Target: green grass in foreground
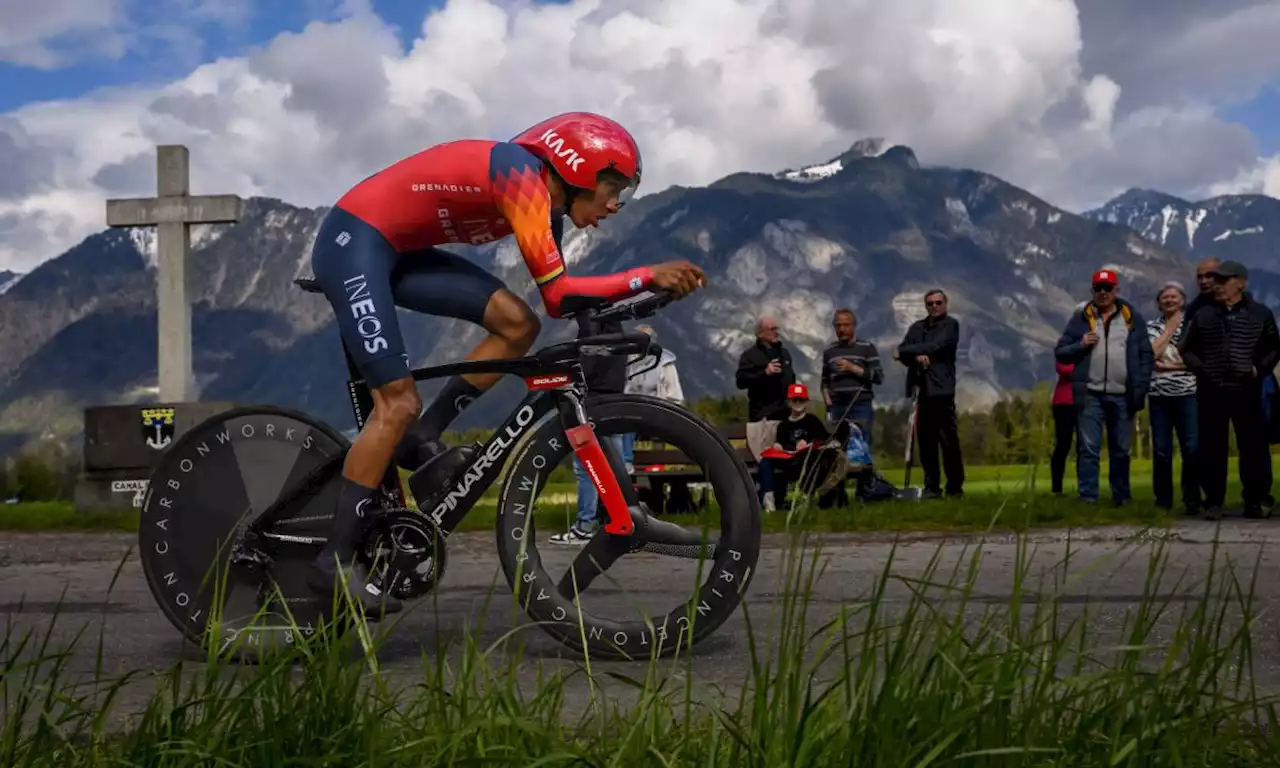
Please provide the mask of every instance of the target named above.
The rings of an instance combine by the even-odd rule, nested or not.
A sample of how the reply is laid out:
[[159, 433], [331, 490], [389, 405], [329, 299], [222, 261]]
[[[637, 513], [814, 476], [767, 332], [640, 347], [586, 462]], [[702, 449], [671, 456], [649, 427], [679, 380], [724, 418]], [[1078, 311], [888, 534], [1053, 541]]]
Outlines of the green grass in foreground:
[[[1100, 645], [1088, 611], [1068, 613], [1058, 599], [1068, 590], [1061, 570], [1051, 582], [1032, 583], [1031, 551], [1020, 545], [1005, 606], [970, 599], [982, 553], [980, 545], [947, 573], [936, 559], [922, 577], [895, 576], [891, 558], [875, 586], [831, 615], [809, 616], [809, 595], [822, 574], [821, 554], [797, 539], [769, 584], [759, 577], [750, 591], [786, 594], [775, 632], [762, 632], [751, 620], [761, 610], [748, 605], [742, 653], [748, 672], [720, 698], [693, 689], [694, 668], [719, 659], [677, 657], [552, 673], [521, 655], [520, 631], [482, 647], [474, 627], [454, 644], [422, 653], [420, 669], [407, 679], [382, 675], [375, 653], [384, 627], [364, 627], [331, 643], [297, 648], [297, 659], [278, 658], [258, 667], [229, 664], [212, 655], [204, 664], [176, 664], [156, 681], [154, 697], [119, 730], [108, 726], [123, 716], [117, 695], [126, 679], [107, 674], [100, 641], [95, 686], [73, 686], [69, 654], [32, 632], [18, 636], [11, 623], [0, 645], [1, 765], [27, 768], [97, 766], [474, 766], [931, 766], [1255, 766], [1280, 764], [1280, 747], [1264, 730], [1276, 722], [1276, 699], [1252, 688], [1252, 583], [1242, 583], [1220, 564], [1187, 602], [1149, 597], [1170, 590], [1166, 554], [1155, 544], [1141, 605]], [[886, 600], [886, 589], [897, 580], [910, 587], [903, 597]], [[620, 688], [631, 694], [625, 702], [604, 692]], [[1032, 592], [1040, 599], [1025, 603], [1018, 596]]]

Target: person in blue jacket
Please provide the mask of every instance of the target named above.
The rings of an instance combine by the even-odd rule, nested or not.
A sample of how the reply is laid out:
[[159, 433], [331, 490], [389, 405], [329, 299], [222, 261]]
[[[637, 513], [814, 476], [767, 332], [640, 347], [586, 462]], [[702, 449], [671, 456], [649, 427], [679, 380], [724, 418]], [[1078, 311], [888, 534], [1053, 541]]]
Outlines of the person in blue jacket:
[[1129, 465], [1133, 421], [1136, 414], [1143, 410], [1154, 367], [1153, 352], [1144, 320], [1132, 305], [1117, 296], [1118, 276], [1114, 270], [1105, 268], [1095, 272], [1092, 279], [1093, 299], [1081, 310], [1073, 312], [1054, 352], [1058, 362], [1074, 364], [1072, 383], [1074, 402], [1078, 410], [1077, 461], [1078, 493], [1082, 501], [1095, 504], [1099, 495], [1099, 463], [1102, 433], [1105, 425], [1109, 449], [1109, 477], [1113, 500], [1119, 507], [1131, 501]]

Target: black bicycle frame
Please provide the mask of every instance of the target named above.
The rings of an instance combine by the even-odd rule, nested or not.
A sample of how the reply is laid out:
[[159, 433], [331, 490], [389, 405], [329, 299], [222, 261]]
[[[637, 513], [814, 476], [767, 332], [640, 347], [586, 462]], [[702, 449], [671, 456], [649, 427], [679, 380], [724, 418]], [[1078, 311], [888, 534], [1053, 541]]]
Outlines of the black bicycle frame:
[[[632, 332], [585, 337], [547, 347], [530, 357], [461, 362], [411, 370], [415, 382], [456, 375], [479, 374], [509, 374], [523, 377], [531, 391], [483, 446], [476, 460], [431, 510], [419, 508], [447, 536], [461, 523], [475, 503], [500, 475], [510, 450], [547, 412], [556, 409], [566, 430], [588, 423], [584, 406], [586, 387], [580, 360], [581, 355], [648, 355], [651, 347], [647, 334]], [[339, 469], [346, 455], [343, 451], [321, 465], [286, 491], [247, 527], [249, 532], [260, 535], [297, 504], [316, 491]], [[349, 371], [348, 388], [358, 429], [362, 429], [373, 404], [369, 390], [344, 345], [344, 352]], [[614, 477], [601, 479], [605, 483], [627, 476], [624, 463], [610, 441], [598, 441]], [[383, 480], [383, 491], [405, 505], [405, 501], [397, 467], [393, 462]], [[617, 484], [629, 507], [638, 504], [633, 487], [626, 483]]]

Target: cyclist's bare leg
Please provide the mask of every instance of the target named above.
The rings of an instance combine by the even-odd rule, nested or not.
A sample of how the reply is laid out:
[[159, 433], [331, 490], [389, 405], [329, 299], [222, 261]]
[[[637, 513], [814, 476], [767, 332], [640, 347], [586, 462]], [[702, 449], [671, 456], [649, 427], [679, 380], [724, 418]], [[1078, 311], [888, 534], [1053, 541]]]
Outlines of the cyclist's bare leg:
[[[496, 383], [502, 374], [483, 374], [452, 377], [410, 430], [402, 448], [401, 465], [413, 470], [444, 447], [438, 444], [440, 436], [467, 406]], [[494, 291], [485, 308], [483, 326], [489, 334], [466, 357], [467, 362], [523, 356], [530, 349], [540, 332], [540, 321], [526, 302], [506, 288]], [[419, 449], [424, 455], [412, 456]]]
[[[391, 461], [395, 448], [421, 409], [421, 400], [412, 377], [404, 377], [372, 390], [373, 407], [368, 420], [352, 444], [345, 458], [338, 493], [338, 503], [327, 544], [317, 560], [318, 572], [317, 589], [332, 583], [332, 569], [334, 556], [344, 564], [349, 564], [354, 556], [362, 520]], [[349, 586], [363, 603], [369, 603], [372, 596], [366, 597], [363, 584], [358, 583], [365, 575], [361, 572], [352, 574]], [[398, 601], [387, 598], [386, 609], [390, 612], [400, 609]], [[365, 608], [376, 608], [375, 601]]]

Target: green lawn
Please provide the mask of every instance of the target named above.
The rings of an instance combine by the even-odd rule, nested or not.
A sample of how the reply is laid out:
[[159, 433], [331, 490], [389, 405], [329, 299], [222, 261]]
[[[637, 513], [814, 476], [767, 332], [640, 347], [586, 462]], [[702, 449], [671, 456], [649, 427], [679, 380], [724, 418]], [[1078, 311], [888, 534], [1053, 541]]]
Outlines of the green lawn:
[[[1075, 466], [1069, 463], [1064, 484], [1066, 498], [1053, 498], [1049, 493], [1048, 466], [978, 466], [966, 467], [965, 499], [922, 502], [886, 502], [833, 510], [808, 510], [789, 519], [783, 514], [765, 515], [765, 530], [783, 530], [789, 525], [824, 531], [882, 530], [972, 530], [989, 528], [1017, 530], [1039, 527], [1058, 527], [1129, 523], [1140, 524], [1167, 522], [1172, 517], [1153, 506], [1150, 460], [1133, 461], [1130, 474], [1134, 503], [1120, 510], [1110, 506], [1106, 461], [1101, 468], [1102, 504], [1084, 505], [1075, 500]], [[0, 530], [17, 531], [63, 530], [96, 531], [136, 531], [138, 516], [135, 510], [93, 514], [78, 513], [68, 502], [36, 502], [0, 506]], [[566, 526], [573, 516], [576, 492], [573, 482], [549, 484], [539, 503], [543, 528]], [[479, 531], [492, 529], [496, 512], [497, 489], [490, 489], [458, 530]], [[1235, 460], [1231, 459], [1228, 504], [1238, 497]], [[904, 480], [902, 468], [884, 471], [887, 480], [901, 486]], [[922, 476], [918, 467], [912, 470], [912, 484], [919, 486]], [[692, 515], [669, 518], [677, 522], [696, 522]], [[1174, 465], [1175, 486], [1180, 465]]]

